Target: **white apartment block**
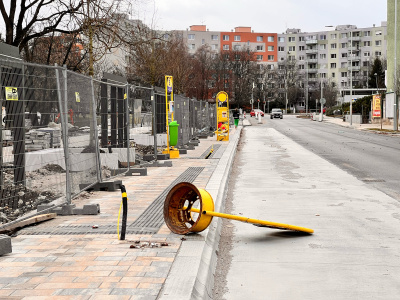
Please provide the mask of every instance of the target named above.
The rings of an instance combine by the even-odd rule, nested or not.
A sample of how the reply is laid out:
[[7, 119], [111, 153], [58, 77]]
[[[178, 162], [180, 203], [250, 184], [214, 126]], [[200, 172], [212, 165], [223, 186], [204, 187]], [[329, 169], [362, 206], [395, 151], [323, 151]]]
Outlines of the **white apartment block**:
[[298, 65], [304, 76], [305, 82], [311, 86], [318, 84], [323, 80], [328, 80], [341, 89], [345, 89], [350, 87], [350, 73], [352, 73], [352, 83], [353, 87], [363, 88], [368, 89], [368, 76], [369, 66], [376, 57], [386, 57], [387, 41], [387, 29], [386, 22], [382, 22], [381, 26], [378, 27], [374, 26], [366, 28], [358, 28], [354, 25], [338, 25], [334, 30], [314, 32], [303, 32], [299, 29], [288, 29], [284, 34], [278, 34], [278, 63], [288, 58], [297, 60]]

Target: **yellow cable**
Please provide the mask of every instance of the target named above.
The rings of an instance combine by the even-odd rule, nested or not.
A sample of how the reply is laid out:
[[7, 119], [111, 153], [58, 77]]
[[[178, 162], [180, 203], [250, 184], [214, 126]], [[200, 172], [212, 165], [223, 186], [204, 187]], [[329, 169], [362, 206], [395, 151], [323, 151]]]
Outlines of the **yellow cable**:
[[117, 228], [117, 233], [118, 239], [120, 239], [119, 228], [120, 215], [122, 207], [122, 200], [121, 202], [118, 215]]

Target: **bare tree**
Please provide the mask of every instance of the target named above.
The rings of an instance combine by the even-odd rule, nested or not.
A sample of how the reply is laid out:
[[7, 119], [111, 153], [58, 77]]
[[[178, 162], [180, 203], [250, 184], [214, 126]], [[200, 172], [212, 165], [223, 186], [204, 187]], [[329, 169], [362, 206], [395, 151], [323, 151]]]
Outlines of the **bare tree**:
[[287, 98], [287, 104], [292, 105], [296, 104], [299, 98], [302, 93], [301, 86], [303, 86], [303, 80], [299, 73], [299, 69], [297, 64], [297, 60], [289, 56], [285, 60], [278, 62], [277, 79], [277, 83], [279, 90], [278, 92], [280, 101], [286, 103], [286, 96]]

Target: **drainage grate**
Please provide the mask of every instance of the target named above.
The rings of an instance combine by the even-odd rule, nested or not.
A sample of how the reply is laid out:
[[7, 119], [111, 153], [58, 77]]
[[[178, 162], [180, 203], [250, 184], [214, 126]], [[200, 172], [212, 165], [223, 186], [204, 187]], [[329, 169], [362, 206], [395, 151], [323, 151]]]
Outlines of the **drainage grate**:
[[210, 152], [213, 147], [213, 153], [208, 157], [210, 158], [214, 157], [213, 156], [219, 148], [222, 145], [220, 144], [216, 144], [211, 146], [199, 157], [201, 159], [205, 159], [206, 157]]
[[[160, 228], [164, 224], [163, 213], [163, 209], [164, 201], [169, 191], [177, 184], [181, 182], [193, 182], [202, 171], [203, 171], [204, 167], [190, 167], [185, 171], [168, 186], [150, 205], [133, 223], [127, 226], [126, 233], [129, 234], [156, 234]], [[21, 230], [18, 234], [25, 235], [65, 235], [98, 234], [117, 234], [116, 225], [99, 225], [98, 228], [93, 229], [92, 225], [86, 224], [78, 225], [60, 226], [53, 228], [44, 228], [40, 231], [33, 227], [28, 227]]]

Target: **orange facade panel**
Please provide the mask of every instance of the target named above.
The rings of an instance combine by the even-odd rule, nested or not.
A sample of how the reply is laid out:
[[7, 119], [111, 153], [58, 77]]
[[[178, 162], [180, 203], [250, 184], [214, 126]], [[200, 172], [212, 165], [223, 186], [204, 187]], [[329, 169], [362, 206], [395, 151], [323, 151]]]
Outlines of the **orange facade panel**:
[[221, 46], [221, 51], [228, 50], [233, 50], [233, 45], [248, 46], [254, 46], [254, 49], [250, 49], [256, 52], [255, 53], [257, 61], [264, 62], [269, 62], [273, 63], [278, 61], [277, 37], [277, 33], [264, 33], [242, 32], [233, 32], [221, 32], [221, 38], [220, 36]]

